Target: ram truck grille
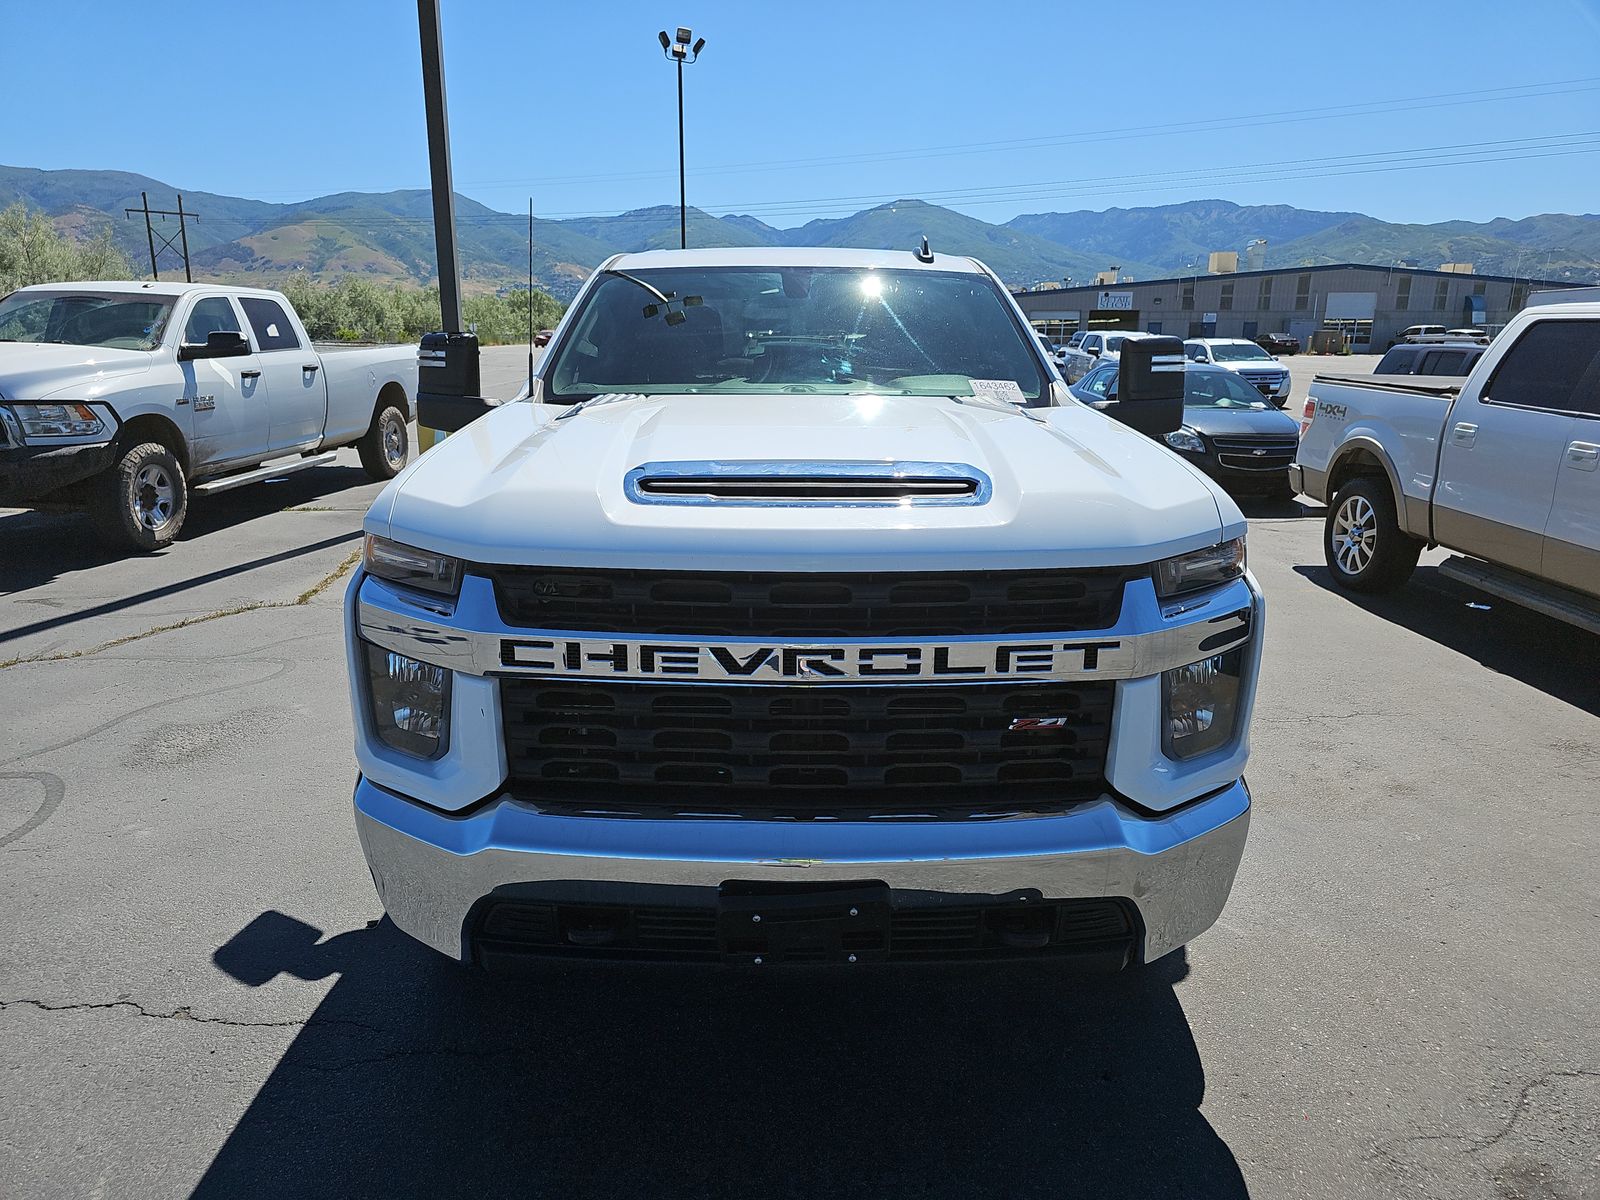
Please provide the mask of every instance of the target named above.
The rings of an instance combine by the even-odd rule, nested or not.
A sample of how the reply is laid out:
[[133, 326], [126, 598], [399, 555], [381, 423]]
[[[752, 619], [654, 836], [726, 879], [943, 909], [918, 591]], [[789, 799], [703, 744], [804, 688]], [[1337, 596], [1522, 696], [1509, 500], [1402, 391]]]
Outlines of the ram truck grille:
[[882, 816], [964, 817], [1061, 810], [1103, 794], [1114, 689], [1112, 682], [913, 686], [662, 685], [505, 678], [500, 681], [510, 793], [545, 808], [596, 816], [737, 815], [765, 819]]
[[714, 636], [728, 638], [856, 638], [1072, 632], [1107, 629], [1117, 622], [1126, 583], [1149, 574], [1149, 566], [1079, 569], [904, 573], [773, 573], [622, 570], [512, 566], [475, 566], [471, 570], [492, 580], [501, 617], [508, 625], [547, 630]]

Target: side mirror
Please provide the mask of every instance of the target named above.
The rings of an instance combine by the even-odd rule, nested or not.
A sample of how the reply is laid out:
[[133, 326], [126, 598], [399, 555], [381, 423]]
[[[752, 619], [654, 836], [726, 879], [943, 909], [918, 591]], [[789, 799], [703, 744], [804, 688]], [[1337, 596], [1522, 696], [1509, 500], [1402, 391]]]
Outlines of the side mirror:
[[419, 426], [449, 433], [458, 431], [497, 406], [494, 402], [481, 396], [479, 346], [477, 335], [466, 333], [426, 333], [422, 337], [418, 355], [419, 377], [417, 400], [417, 421]]
[[1108, 413], [1116, 419], [1152, 438], [1179, 429], [1182, 423], [1185, 363], [1183, 343], [1175, 337], [1153, 337], [1125, 341], [1121, 355], [1116, 404]]
[[242, 333], [237, 331], [211, 331], [204, 344], [190, 343], [181, 344], [178, 351], [178, 361], [185, 361], [243, 356], [251, 353], [250, 345]]

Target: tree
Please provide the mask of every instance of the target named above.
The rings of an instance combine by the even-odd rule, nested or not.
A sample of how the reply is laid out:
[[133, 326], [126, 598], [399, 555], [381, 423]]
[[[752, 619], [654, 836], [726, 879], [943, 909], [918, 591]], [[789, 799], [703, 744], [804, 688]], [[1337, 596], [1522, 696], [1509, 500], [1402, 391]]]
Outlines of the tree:
[[0, 211], [0, 294], [33, 284], [90, 279], [126, 279], [131, 277], [131, 266], [112, 243], [110, 229], [103, 229], [99, 235], [88, 241], [75, 240], [60, 232], [43, 212], [33, 211], [20, 202]]

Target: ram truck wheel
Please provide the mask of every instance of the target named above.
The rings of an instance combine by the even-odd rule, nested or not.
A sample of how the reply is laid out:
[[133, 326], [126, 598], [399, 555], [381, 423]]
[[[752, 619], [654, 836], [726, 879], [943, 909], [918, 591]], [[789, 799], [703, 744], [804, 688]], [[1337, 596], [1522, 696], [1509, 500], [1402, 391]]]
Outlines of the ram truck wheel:
[[409, 437], [406, 417], [398, 407], [388, 406], [377, 414], [370, 429], [357, 444], [360, 461], [368, 476], [375, 480], [387, 480], [393, 478], [405, 467], [409, 452]]
[[1370, 594], [1391, 591], [1403, 585], [1414, 572], [1423, 544], [1399, 528], [1393, 495], [1386, 481], [1372, 477], [1360, 477], [1343, 484], [1328, 507], [1324, 532], [1325, 560], [1336, 584], [1348, 590]]
[[90, 510], [99, 536], [108, 542], [149, 553], [170, 544], [180, 531], [187, 512], [188, 490], [182, 467], [170, 450], [160, 443], [148, 442], [126, 449], [112, 469], [96, 481]]

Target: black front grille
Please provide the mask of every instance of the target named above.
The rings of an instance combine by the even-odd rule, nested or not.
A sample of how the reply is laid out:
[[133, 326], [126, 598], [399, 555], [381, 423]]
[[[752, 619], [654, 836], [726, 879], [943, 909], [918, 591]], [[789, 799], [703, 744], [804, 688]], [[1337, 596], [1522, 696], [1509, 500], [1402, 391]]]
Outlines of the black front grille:
[[1283, 471], [1293, 462], [1298, 450], [1298, 440], [1282, 435], [1237, 435], [1226, 437], [1218, 437], [1211, 439], [1218, 452], [1218, 461], [1223, 467], [1244, 471]]
[[[886, 953], [877, 956], [893, 961], [930, 961], [976, 957], [1095, 956], [1121, 967], [1133, 954], [1140, 927], [1129, 902], [1110, 897], [1037, 902], [1023, 907], [1013, 903], [894, 908], [890, 914]], [[708, 907], [571, 904], [509, 899], [490, 904], [478, 918], [472, 936], [475, 955], [488, 966], [502, 966], [521, 956], [555, 955], [690, 962], [750, 958], [733, 954], [720, 936], [717, 909]]]
[[554, 630], [757, 638], [918, 636], [1068, 632], [1104, 629], [1117, 622], [1126, 582], [1149, 574], [1149, 567], [908, 573], [774, 573], [583, 569], [500, 565], [471, 568], [492, 580], [502, 620], [513, 626]]
[[545, 807], [605, 815], [726, 813], [775, 818], [886, 814], [942, 816], [1054, 811], [1102, 794], [1114, 685], [1110, 682], [891, 687], [849, 685], [828, 687], [660, 685], [505, 678], [500, 681], [511, 791]]

